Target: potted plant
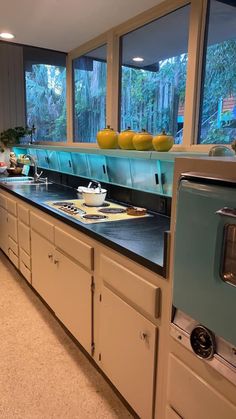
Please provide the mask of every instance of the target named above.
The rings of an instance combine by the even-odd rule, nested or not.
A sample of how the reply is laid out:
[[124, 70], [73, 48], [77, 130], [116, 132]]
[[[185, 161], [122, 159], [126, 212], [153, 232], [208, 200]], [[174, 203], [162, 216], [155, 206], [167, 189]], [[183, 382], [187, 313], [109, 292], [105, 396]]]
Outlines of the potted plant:
[[12, 146], [16, 144], [19, 144], [21, 138], [27, 135], [30, 135], [31, 137], [35, 130], [34, 126], [31, 128], [19, 126], [14, 128], [10, 128], [1, 132], [0, 135], [1, 151], [3, 152], [6, 148], [10, 148]]

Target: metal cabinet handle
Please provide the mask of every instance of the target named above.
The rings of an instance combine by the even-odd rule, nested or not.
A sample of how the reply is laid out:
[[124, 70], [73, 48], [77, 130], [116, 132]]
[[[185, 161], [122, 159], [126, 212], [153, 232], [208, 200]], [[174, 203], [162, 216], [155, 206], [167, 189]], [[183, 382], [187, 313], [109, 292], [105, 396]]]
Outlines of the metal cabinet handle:
[[140, 332], [139, 336], [141, 340], [146, 341], [148, 338], [148, 334], [144, 332]]
[[236, 218], [236, 209], [234, 208], [224, 207], [221, 209], [216, 211], [216, 214], [223, 216], [227, 216], [229, 217]]

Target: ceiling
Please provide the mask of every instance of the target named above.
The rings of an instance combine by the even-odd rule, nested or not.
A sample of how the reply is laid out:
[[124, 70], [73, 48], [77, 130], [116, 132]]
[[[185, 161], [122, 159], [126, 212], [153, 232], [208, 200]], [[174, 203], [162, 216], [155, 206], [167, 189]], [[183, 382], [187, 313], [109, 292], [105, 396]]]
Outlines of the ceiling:
[[14, 0], [9, 0], [5, 1], [1, 1], [0, 26], [0, 32], [12, 32], [15, 36], [14, 43], [29, 45], [52, 49], [67, 52], [79, 46], [104, 32], [138, 14], [162, 2], [164, 0], [43, 0], [39, 1], [25, 0], [18, 1]]

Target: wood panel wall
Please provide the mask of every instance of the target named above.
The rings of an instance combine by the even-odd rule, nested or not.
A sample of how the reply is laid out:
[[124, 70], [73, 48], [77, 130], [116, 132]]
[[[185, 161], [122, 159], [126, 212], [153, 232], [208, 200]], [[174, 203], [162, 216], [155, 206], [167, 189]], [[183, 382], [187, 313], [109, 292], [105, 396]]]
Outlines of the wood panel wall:
[[0, 132], [5, 129], [12, 128], [16, 126], [25, 126], [25, 108], [24, 85], [23, 56], [23, 47], [2, 42], [0, 42]]

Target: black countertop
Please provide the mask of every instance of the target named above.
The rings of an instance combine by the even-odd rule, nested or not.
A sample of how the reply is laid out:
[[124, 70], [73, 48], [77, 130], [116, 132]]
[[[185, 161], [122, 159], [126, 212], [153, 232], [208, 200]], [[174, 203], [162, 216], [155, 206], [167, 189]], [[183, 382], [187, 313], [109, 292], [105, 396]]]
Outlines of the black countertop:
[[44, 185], [26, 186], [0, 185], [1, 188], [30, 204], [42, 210], [93, 238], [144, 266], [149, 269], [165, 277], [166, 275], [166, 251], [167, 237], [165, 233], [170, 227], [170, 218], [162, 215], [154, 214], [150, 217], [139, 218], [130, 220], [99, 223], [86, 225], [65, 214], [60, 213], [55, 209], [49, 207], [43, 202], [48, 201], [70, 199], [78, 199], [78, 194], [76, 190], [66, 186], [53, 183], [53, 184]]

